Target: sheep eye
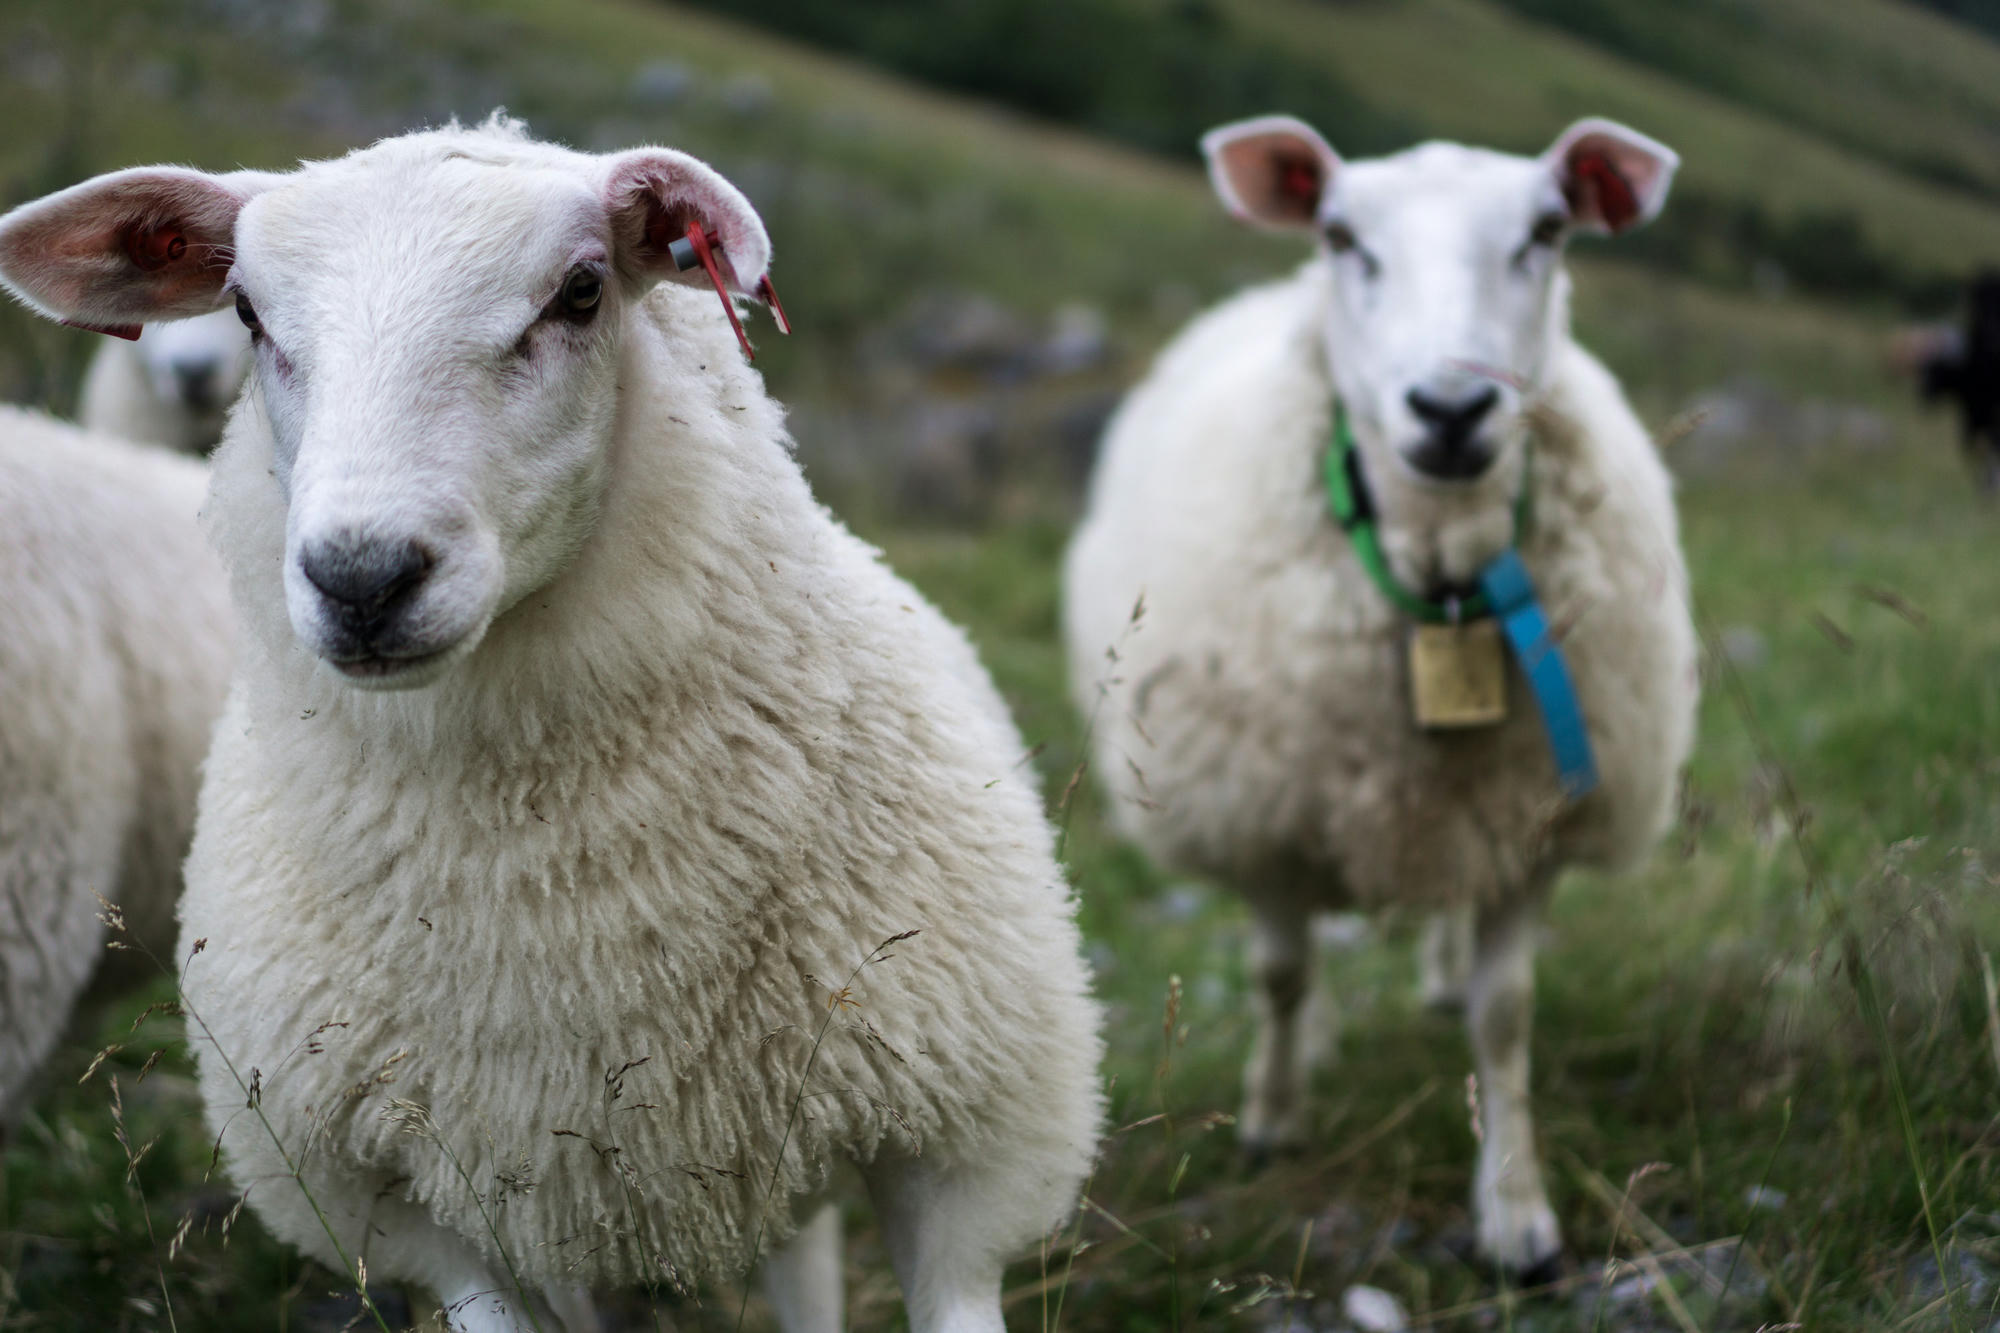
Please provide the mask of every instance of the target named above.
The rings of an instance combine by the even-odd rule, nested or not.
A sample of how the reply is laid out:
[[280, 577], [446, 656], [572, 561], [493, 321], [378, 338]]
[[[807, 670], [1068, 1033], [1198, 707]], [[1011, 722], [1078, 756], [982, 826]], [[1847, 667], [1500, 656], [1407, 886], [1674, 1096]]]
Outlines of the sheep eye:
[[601, 276], [586, 267], [573, 270], [565, 279], [556, 302], [559, 314], [573, 321], [582, 322], [592, 317], [601, 300], [603, 284]]
[[1543, 246], [1553, 246], [1562, 238], [1568, 220], [1563, 214], [1551, 212], [1544, 214], [1537, 219], [1530, 233], [1530, 244]]
[[1324, 236], [1330, 248], [1336, 253], [1344, 253], [1354, 249], [1358, 245], [1358, 240], [1351, 228], [1340, 222], [1331, 222], [1324, 228]]
[[256, 337], [262, 333], [262, 324], [253, 306], [245, 294], [239, 291], [235, 294], [235, 309], [240, 322]]

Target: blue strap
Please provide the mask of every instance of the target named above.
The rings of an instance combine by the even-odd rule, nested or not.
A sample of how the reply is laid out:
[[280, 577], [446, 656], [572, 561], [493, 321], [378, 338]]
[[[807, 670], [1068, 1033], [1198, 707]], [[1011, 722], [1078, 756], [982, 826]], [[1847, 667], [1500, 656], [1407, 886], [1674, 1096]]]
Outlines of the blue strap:
[[1482, 571], [1478, 580], [1537, 699], [1564, 794], [1574, 800], [1597, 787], [1598, 776], [1581, 709], [1558, 643], [1553, 639], [1526, 568], [1517, 553], [1509, 548]]

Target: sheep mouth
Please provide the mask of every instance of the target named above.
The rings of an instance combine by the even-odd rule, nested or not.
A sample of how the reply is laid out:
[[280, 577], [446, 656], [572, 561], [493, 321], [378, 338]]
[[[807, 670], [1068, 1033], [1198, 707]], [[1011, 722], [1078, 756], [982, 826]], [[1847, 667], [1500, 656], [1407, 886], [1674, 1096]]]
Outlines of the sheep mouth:
[[458, 646], [454, 644], [440, 649], [408, 654], [388, 654], [367, 650], [356, 654], [324, 658], [346, 681], [363, 688], [384, 689], [415, 688], [428, 683]]
[[1404, 457], [1411, 467], [1426, 478], [1450, 482], [1472, 482], [1485, 475], [1497, 459], [1499, 450], [1485, 440], [1442, 440], [1431, 436], [1404, 451]]

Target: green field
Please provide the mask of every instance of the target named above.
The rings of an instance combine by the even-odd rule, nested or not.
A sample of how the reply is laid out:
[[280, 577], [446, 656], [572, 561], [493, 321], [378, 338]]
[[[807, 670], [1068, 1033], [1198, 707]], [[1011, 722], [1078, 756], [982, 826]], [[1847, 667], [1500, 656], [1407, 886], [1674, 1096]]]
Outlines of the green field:
[[[1557, 897], [1540, 977], [1535, 1055], [1546, 1163], [1578, 1270], [1559, 1295], [1509, 1295], [1459, 1256], [1472, 1145], [1463, 1097], [1468, 1055], [1457, 1024], [1419, 1009], [1399, 923], [1327, 963], [1342, 1006], [1342, 1063], [1320, 1081], [1318, 1149], [1261, 1175], [1240, 1166], [1224, 1128], [1248, 1034], [1237, 907], [1222, 897], [1169, 884], [1104, 834], [1087, 784], [1064, 813], [1068, 851], [1112, 1015], [1115, 1125], [1170, 1114], [1109, 1141], [1072, 1269], [1068, 1235], [1051, 1249], [1065, 1328], [1280, 1328], [1276, 1301], [1236, 1308], [1290, 1284], [1331, 1297], [1356, 1280], [1388, 1288], [1444, 1328], [1677, 1328], [1664, 1297], [1617, 1307], [1596, 1324], [1590, 1304], [1606, 1256], [1663, 1264], [1696, 1328], [1747, 1330], [1792, 1319], [1814, 1329], [1985, 1329], [1994, 1319], [2000, 1256], [2000, 1052], [1988, 987], [2000, 873], [2000, 686], [1990, 512], [1975, 504], [1933, 428], [1903, 426], [1894, 454], [1832, 454], [1798, 467], [1754, 459], [1691, 482], [1682, 497], [1703, 621], [1738, 658], [1710, 656], [1703, 725], [1682, 828], [1643, 872], [1622, 882], [1572, 876]], [[126, 1031], [135, 999], [74, 1050], [6, 1158], [7, 1327], [165, 1328], [156, 1265], [185, 1216], [199, 1221], [164, 1273], [181, 1328], [327, 1327], [331, 1274], [301, 1271], [244, 1219], [223, 1244], [230, 1194], [202, 1177], [209, 1149], [170, 1028]], [[1031, 523], [988, 534], [884, 533], [891, 559], [973, 630], [1061, 797], [1079, 752], [1054, 639], [1059, 526]], [[855, 1328], [892, 1326], [895, 1292], [860, 1209], [850, 1258]], [[1014, 1327], [1043, 1327], [1043, 1260], [1029, 1256], [1010, 1275]], [[160, 1140], [129, 1180], [106, 1091], [119, 1078], [132, 1143]], [[704, 1306], [673, 1311], [682, 1329], [733, 1328], [735, 1299], [714, 1291]], [[1933, 1235], [1964, 1304], [1954, 1315], [1935, 1277]], [[75, 1085], [95, 1044], [124, 1043], [86, 1084]], [[1182, 995], [1170, 1051], [1160, 1024], [1174, 976]], [[1735, 1275], [1718, 1259], [1696, 1273], [1683, 1251], [1733, 1256]], [[140, 1083], [139, 1068], [162, 1042], [170, 1056]]]
[[[1570, 1274], [1555, 1291], [1513, 1292], [1463, 1257], [1473, 1145], [1464, 1096], [1470, 1055], [1456, 1023], [1416, 1004], [1408, 921], [1380, 920], [1326, 957], [1342, 1012], [1342, 1061], [1318, 1083], [1316, 1150], [1257, 1173], [1240, 1163], [1226, 1125], [1248, 1036], [1239, 909], [1223, 895], [1168, 880], [1106, 834], [1088, 781], [1056, 643], [1056, 569], [1074, 502], [1031, 458], [1010, 463], [978, 521], [953, 524], [894, 503], [871, 471], [825, 467], [811, 425], [881, 409], [860, 351], [926, 291], [983, 293], [1032, 321], [1079, 298], [1103, 311], [1117, 350], [1081, 383], [1031, 384], [1028, 395], [1106, 390], [1130, 378], [1191, 305], [1294, 261], [1294, 249], [1230, 230], [1193, 168], [909, 83], [714, 17], [631, 0], [508, 0], [452, 7], [345, 0], [303, 36], [274, 17], [230, 35], [203, 0], [137, 6], [24, 0], [0, 17], [0, 111], [17, 129], [0, 147], [5, 204], [130, 160], [275, 165], [454, 110], [475, 117], [502, 100], [545, 132], [596, 147], [660, 139], [709, 155], [744, 180], [771, 222], [796, 339], [766, 342], [773, 390], [799, 408], [802, 454], [838, 507], [972, 634], [1040, 755], [1110, 1012], [1114, 1127], [1079, 1223], [1009, 1270], [1009, 1325], [1017, 1330], [1336, 1329], [1341, 1291], [1360, 1282], [1393, 1291], [1424, 1327], [1475, 1330], [1990, 1330], [2000, 1319], [2000, 804], [2000, 517], [1970, 494], [1944, 420], [1919, 416], [1883, 367], [1887, 298], [1743, 286], [1724, 270], [1623, 263], [1609, 244], [1578, 255], [1578, 325], [1662, 428], [1717, 385], [1756, 386], [1801, 426], [1719, 451], [1670, 443], [1704, 636], [1706, 701], [1681, 827], [1638, 875], [1563, 883], [1539, 975], [1535, 1063], [1544, 1159], [1570, 1248]], [[1931, 274], [2000, 255], [2000, 185], [1990, 173], [2000, 46], [1889, 0], [1772, 4], [1763, 37], [1741, 35], [1718, 0], [1690, 32], [1766, 69], [1794, 50], [1824, 51], [1853, 94], [1824, 105], [1796, 67], [1745, 94], [1722, 67], [1643, 66], [1536, 0], [1230, 0], [1231, 21], [1309, 54], [1383, 109], [1445, 133], [1531, 148], [1585, 109], [1623, 116], [1684, 151], [1691, 197], [1851, 215], [1871, 242]], [[0, 1330], [336, 1330], [358, 1313], [339, 1276], [297, 1262], [207, 1172], [210, 1151], [174, 1021], [132, 1022], [163, 990], [113, 999], [63, 1053], [0, 1171]], [[17, 398], [67, 403], [88, 340], [0, 312], [0, 385]], [[850, 1326], [897, 1328], [901, 1310], [865, 1209], [850, 1210]], [[719, 1288], [662, 1316], [682, 1331], [734, 1329], [739, 1293]], [[666, 56], [693, 73], [684, 95], [642, 96], [635, 75]], [[1819, 439], [1815, 401], [1875, 423], [1863, 440]]]

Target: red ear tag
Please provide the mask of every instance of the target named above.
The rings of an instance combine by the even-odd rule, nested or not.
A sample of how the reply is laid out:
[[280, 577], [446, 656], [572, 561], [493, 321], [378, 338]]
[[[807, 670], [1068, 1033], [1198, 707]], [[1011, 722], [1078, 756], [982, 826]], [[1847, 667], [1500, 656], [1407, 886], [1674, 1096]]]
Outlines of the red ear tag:
[[768, 274], [759, 280], [758, 295], [770, 310], [781, 334], [788, 335], [792, 332], [791, 326]]
[[[699, 222], [690, 222], [686, 230], [686, 239], [714, 287], [747, 359], [754, 361], [755, 353], [745, 334], [715, 259], [712, 247], [719, 245], [719, 240], [712, 240]], [[675, 262], [682, 267], [691, 267], [675, 255]]]
[[134, 324], [98, 325], [84, 322], [64, 319], [58, 322], [66, 326], [129, 341], [136, 341], [141, 337], [142, 326]]
[[1578, 178], [1594, 186], [1597, 206], [1606, 224], [1613, 233], [1623, 230], [1637, 218], [1640, 208], [1632, 187], [1603, 154], [1590, 153], [1579, 157], [1575, 163], [1574, 170]]

